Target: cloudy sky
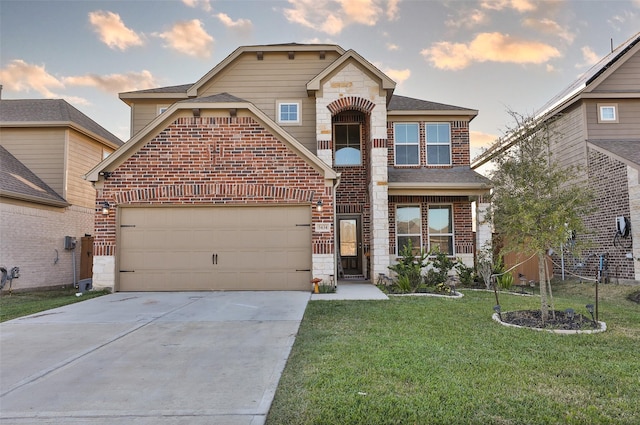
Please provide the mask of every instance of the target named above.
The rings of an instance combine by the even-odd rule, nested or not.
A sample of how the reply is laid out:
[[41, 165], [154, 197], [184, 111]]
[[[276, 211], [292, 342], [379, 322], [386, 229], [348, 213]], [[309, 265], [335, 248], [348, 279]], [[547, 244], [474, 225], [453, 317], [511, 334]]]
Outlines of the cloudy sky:
[[295, 43], [337, 43], [345, 49], [354, 49], [397, 82], [396, 94], [476, 109], [480, 115], [471, 123], [473, 152], [495, 140], [510, 123], [508, 110], [530, 115], [612, 50], [640, 31], [640, 0], [279, 0], [114, 0], [110, 1], [0, 0], [0, 81], [3, 99], [34, 98], [63, 98], [123, 140], [129, 139], [129, 108], [117, 98], [119, 92], [195, 82], [240, 45]]

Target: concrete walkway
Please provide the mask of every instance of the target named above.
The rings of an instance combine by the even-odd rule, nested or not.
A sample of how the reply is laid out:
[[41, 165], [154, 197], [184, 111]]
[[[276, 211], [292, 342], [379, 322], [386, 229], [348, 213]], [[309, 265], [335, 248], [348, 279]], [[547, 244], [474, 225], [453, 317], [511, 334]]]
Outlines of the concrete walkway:
[[189, 293], [116, 293], [0, 324], [0, 424], [126, 424], [130, 425], [205, 424], [239, 425], [264, 423], [310, 296], [304, 292], [193, 292]]
[[332, 294], [312, 294], [311, 300], [388, 300], [387, 294], [385, 294], [374, 285], [365, 281], [356, 283], [342, 280], [339, 280], [337, 287], [337, 292]]

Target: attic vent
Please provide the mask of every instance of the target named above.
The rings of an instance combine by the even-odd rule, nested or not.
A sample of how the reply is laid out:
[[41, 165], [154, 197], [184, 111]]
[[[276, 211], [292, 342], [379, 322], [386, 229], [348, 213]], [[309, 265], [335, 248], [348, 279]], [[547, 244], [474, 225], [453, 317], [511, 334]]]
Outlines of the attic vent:
[[263, 53], [262, 51], [258, 51], [256, 52], [257, 56], [257, 60], [263, 60]]
[[320, 51], [319, 55], [319, 59], [322, 60], [324, 60], [326, 56], [326, 52], [324, 51]]
[[293, 60], [295, 57], [295, 52], [291, 51], [289, 52], [288, 53], [288, 58], [289, 60]]

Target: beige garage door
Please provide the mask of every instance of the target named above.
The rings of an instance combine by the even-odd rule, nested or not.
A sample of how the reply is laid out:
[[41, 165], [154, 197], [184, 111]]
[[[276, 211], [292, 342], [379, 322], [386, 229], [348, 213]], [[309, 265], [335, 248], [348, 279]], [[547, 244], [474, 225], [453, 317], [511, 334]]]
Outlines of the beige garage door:
[[268, 207], [168, 207], [120, 208], [121, 215], [118, 245], [119, 290], [124, 291], [238, 290], [310, 290], [311, 268], [311, 212], [308, 206]]

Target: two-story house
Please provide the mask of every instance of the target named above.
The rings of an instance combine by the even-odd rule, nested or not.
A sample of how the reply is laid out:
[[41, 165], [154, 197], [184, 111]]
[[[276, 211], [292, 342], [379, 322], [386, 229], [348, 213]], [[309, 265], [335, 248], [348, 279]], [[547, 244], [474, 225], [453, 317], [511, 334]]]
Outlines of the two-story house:
[[97, 187], [94, 271], [94, 286], [108, 286], [120, 291], [149, 290], [310, 290], [310, 279], [373, 278], [387, 270], [410, 239], [415, 247], [437, 248], [472, 265], [475, 257], [471, 205], [476, 196], [489, 193], [490, 181], [469, 168], [469, 123], [477, 114], [476, 110], [394, 95], [395, 82], [353, 50], [326, 44], [292, 44], [248, 46], [238, 48], [195, 83], [119, 94], [131, 108], [131, 140], [86, 175]]
[[122, 141], [64, 100], [56, 99], [17, 99], [0, 101], [0, 264], [8, 268], [20, 267], [20, 276], [13, 286], [18, 289], [67, 285], [92, 276], [92, 254], [95, 210], [95, 188], [81, 177], [121, 145]]
[[[608, 274], [610, 279], [640, 280], [640, 32], [603, 58], [586, 73], [547, 103], [536, 116], [539, 120], [548, 125], [551, 141], [550, 146], [552, 158], [562, 166], [576, 166], [580, 169], [577, 184], [587, 185], [594, 193], [594, 212], [583, 218], [589, 233], [575, 236], [590, 241], [590, 247], [582, 252], [572, 252], [572, 240], [567, 241], [562, 252], [555, 255], [555, 273], [559, 276], [580, 276], [595, 280], [604, 264], [608, 264]], [[488, 150], [473, 161], [472, 167], [478, 167], [511, 146], [507, 138]], [[623, 230], [618, 223], [626, 223]]]

